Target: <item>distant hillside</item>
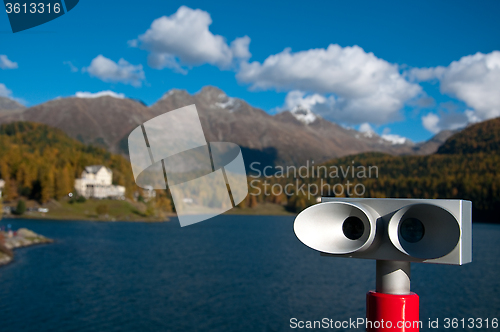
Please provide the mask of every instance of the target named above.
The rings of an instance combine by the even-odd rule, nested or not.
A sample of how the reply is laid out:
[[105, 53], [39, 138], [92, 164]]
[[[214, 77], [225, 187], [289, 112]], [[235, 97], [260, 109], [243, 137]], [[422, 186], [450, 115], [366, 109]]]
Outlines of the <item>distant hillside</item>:
[[140, 124], [152, 117], [147, 107], [139, 102], [128, 99], [105, 96], [98, 98], [70, 98], [56, 99], [27, 109], [21, 112], [13, 112], [0, 114], [0, 123], [9, 123], [17, 121], [25, 121], [41, 123], [61, 129], [68, 135], [86, 144], [98, 145], [114, 153], [128, 153], [127, 140], [128, 134]]
[[262, 110], [254, 107], [243, 100], [227, 96], [222, 90], [211, 86], [206, 86], [198, 93], [193, 96], [182, 90], [171, 90], [149, 108], [153, 113], [158, 115], [191, 104], [195, 104], [199, 112], [202, 126], [209, 141], [229, 141], [242, 145], [246, 161], [259, 161], [267, 164], [284, 165], [299, 165], [304, 164], [308, 161], [318, 163], [337, 157], [364, 152], [375, 151], [398, 155], [403, 154], [414, 154], [421, 149], [409, 140], [395, 141], [380, 136], [373, 132], [362, 132], [349, 128], [345, 128], [335, 123], [328, 121], [305, 108], [301, 107], [279, 113], [273, 116]]
[[[347, 156], [329, 161], [323, 165], [329, 167], [377, 166], [377, 176], [366, 178], [353, 177], [351, 172], [345, 174], [339, 173], [339, 177], [320, 177], [316, 174], [310, 178], [300, 179], [300, 183], [320, 185], [326, 183], [333, 187], [336, 183], [345, 184], [347, 180], [353, 185], [360, 183], [366, 188], [364, 197], [423, 198], [451, 198], [472, 200], [474, 210], [474, 219], [478, 221], [500, 222], [500, 173], [497, 168], [500, 163], [500, 153], [491, 148], [494, 144], [485, 144], [490, 148], [483, 148], [482, 135], [478, 134], [479, 130], [476, 125], [449, 138], [445, 145], [455, 141], [466, 142], [460, 145], [459, 153], [438, 153], [426, 156], [396, 156], [380, 153], [366, 153]], [[113, 183], [126, 186], [128, 196], [138, 189], [134, 183], [129, 163], [124, 157], [110, 153], [103, 148], [86, 145], [66, 135], [63, 131], [41, 124], [25, 122], [17, 122], [0, 125], [0, 177], [7, 181], [3, 192], [5, 200], [14, 200], [21, 196], [36, 200], [42, 203], [63, 197], [73, 190], [74, 179], [80, 175], [86, 165], [100, 164], [105, 165], [113, 170]], [[240, 205], [254, 207], [260, 202], [268, 202], [287, 205], [289, 210], [297, 212], [315, 202], [315, 197], [309, 199], [298, 192], [290, 194], [250, 196]], [[295, 183], [296, 178], [284, 178], [266, 179], [272, 186], [273, 182], [282, 184]], [[483, 128], [493, 128], [498, 122], [498, 118], [480, 124]], [[324, 192], [324, 196], [333, 195], [333, 192]], [[496, 140], [487, 138], [485, 142], [493, 142]]]
[[140, 124], [158, 115], [192, 104], [197, 106], [203, 128], [208, 141], [227, 141], [237, 143], [242, 147], [246, 162], [258, 161], [264, 165], [300, 165], [313, 160], [317, 163], [324, 162], [332, 158], [364, 152], [375, 151], [396, 155], [407, 154], [426, 154], [435, 152], [442, 139], [442, 135], [426, 143], [416, 144], [408, 140], [392, 140], [372, 132], [361, 132], [343, 127], [324, 119], [307, 109], [299, 107], [273, 116], [260, 109], [253, 107], [243, 100], [227, 96], [223, 91], [215, 87], [207, 86], [197, 93], [192, 95], [183, 90], [171, 90], [150, 107], [137, 100], [107, 96], [96, 98], [73, 97], [56, 99], [24, 110], [0, 111], [0, 123], [8, 123], [16, 121], [26, 121], [42, 123], [61, 129], [70, 136], [86, 144], [99, 145], [114, 153], [128, 155], [127, 138], [130, 132]]
[[[305, 184], [316, 184], [319, 188], [322, 181], [332, 186], [338, 183], [345, 185], [347, 180], [353, 185], [362, 183], [367, 190], [362, 197], [423, 198], [460, 199], [472, 200], [473, 204], [473, 216], [475, 221], [500, 223], [500, 174], [499, 170], [500, 160], [499, 145], [500, 119], [492, 119], [472, 126], [450, 137], [440, 149], [438, 153], [426, 156], [395, 156], [378, 153], [367, 153], [348, 156], [331, 160], [324, 164], [329, 169], [334, 166], [343, 167], [376, 166], [378, 170], [378, 177], [366, 178], [353, 177], [351, 173], [334, 178], [317, 176], [304, 179]], [[310, 200], [300, 193], [290, 197], [260, 196], [258, 201], [282, 201], [286, 199], [289, 209], [296, 212], [314, 203], [314, 199]], [[284, 184], [295, 180], [294, 179], [274, 179], [274, 181]], [[324, 191], [323, 196], [334, 196], [334, 193]]]
[[26, 107], [16, 101], [6, 97], [1, 97], [0, 95], [0, 112], [3, 111], [21, 110], [26, 108]]
[[461, 132], [454, 135], [449, 139], [439, 148], [437, 153], [442, 154], [470, 154], [482, 152], [485, 153], [500, 153], [500, 118], [496, 118], [494, 119], [475, 124], [468, 127]]
[[427, 141], [417, 144], [414, 149], [414, 154], [419, 155], [427, 155], [432, 154], [438, 151], [439, 147], [445, 143], [447, 139], [461, 131], [459, 130], [443, 130], [437, 134]]

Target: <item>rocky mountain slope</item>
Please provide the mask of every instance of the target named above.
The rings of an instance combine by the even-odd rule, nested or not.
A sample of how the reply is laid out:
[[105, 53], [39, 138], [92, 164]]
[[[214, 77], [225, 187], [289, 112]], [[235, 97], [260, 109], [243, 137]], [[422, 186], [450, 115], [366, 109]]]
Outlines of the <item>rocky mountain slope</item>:
[[426, 141], [418, 143], [414, 146], [413, 150], [413, 154], [422, 155], [428, 155], [436, 152], [440, 146], [444, 144], [448, 138], [461, 131], [459, 130], [443, 130], [434, 136], [430, 139]]
[[6, 97], [1, 97], [0, 95], [0, 112], [5, 111], [9, 111], [25, 109], [25, 107], [16, 101]]
[[345, 128], [313, 114], [308, 109], [297, 109], [290, 111], [285, 111], [273, 116], [261, 110], [251, 106], [243, 100], [229, 97], [220, 89], [213, 87], [205, 87], [197, 94], [191, 95], [181, 90], [172, 90], [165, 95], [149, 109], [156, 115], [185, 106], [192, 104], [196, 105], [200, 116], [202, 125], [208, 141], [228, 141], [237, 143], [244, 148], [244, 153], [252, 160], [268, 164], [302, 164], [309, 160], [317, 163], [325, 161], [335, 157], [370, 151], [378, 151], [393, 154], [414, 154], [415, 144], [409, 141], [402, 144], [396, 144], [382, 138], [374, 133], [362, 133], [352, 129]]
[[104, 96], [99, 98], [67, 98], [57, 99], [26, 109], [21, 112], [11, 112], [0, 115], [0, 123], [8, 123], [16, 121], [26, 121], [42, 123], [62, 130], [70, 136], [79, 140], [84, 143], [102, 146], [115, 153], [119, 152], [123, 153], [128, 152], [126, 139], [131, 130], [153, 116], [148, 108], [139, 102], [129, 99], [116, 98], [109, 96]]
[[39, 122], [61, 129], [71, 136], [85, 143], [100, 145], [116, 153], [128, 154], [127, 139], [129, 133], [140, 124], [158, 115], [187, 105], [196, 104], [207, 141], [227, 141], [239, 144], [243, 149], [246, 161], [259, 161], [262, 165], [279, 164], [302, 164], [309, 160], [318, 163], [337, 157], [369, 151], [375, 151], [398, 155], [403, 154], [426, 154], [435, 152], [440, 144], [448, 137], [446, 133], [437, 136], [424, 144], [415, 144], [408, 140], [396, 141], [381, 137], [373, 132], [361, 132], [343, 127], [322, 118], [303, 108], [285, 111], [273, 116], [260, 109], [253, 107], [243, 100], [229, 97], [220, 89], [209, 86], [203, 88], [199, 93], [192, 95], [183, 90], [171, 90], [153, 105], [149, 107], [135, 100], [105, 96], [97, 98], [80, 98], [76, 97], [56, 99], [24, 110], [0, 113], [0, 123], [7, 123], [15, 121], [26, 121]]

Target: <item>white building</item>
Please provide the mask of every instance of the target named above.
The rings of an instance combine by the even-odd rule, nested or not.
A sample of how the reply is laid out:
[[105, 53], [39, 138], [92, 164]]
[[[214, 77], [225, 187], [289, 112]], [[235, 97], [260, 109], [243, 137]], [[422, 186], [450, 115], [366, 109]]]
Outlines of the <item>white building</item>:
[[154, 187], [147, 185], [149, 186], [145, 186], [144, 190], [143, 188], [144, 198], [147, 202], [148, 201], [155, 198], [156, 196], [156, 191], [152, 188]]
[[78, 194], [87, 198], [91, 197], [96, 198], [105, 198], [109, 197], [116, 198], [123, 198], [125, 194], [125, 187], [122, 186], [112, 185], [112, 171], [107, 167], [100, 165], [95, 165], [93, 166], [87, 166], [82, 173], [81, 178], [75, 180], [75, 189]]

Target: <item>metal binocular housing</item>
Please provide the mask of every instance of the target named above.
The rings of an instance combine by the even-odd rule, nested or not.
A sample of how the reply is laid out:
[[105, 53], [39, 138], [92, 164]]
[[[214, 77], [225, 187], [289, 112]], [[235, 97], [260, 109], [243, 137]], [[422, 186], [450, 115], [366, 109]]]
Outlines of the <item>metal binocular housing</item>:
[[295, 219], [294, 230], [297, 238], [307, 246], [320, 252], [326, 256], [359, 258], [381, 260], [416, 262], [461, 265], [472, 261], [472, 241], [471, 202], [464, 200], [424, 199], [349, 198], [336, 198], [324, 197], [321, 202], [302, 211]]

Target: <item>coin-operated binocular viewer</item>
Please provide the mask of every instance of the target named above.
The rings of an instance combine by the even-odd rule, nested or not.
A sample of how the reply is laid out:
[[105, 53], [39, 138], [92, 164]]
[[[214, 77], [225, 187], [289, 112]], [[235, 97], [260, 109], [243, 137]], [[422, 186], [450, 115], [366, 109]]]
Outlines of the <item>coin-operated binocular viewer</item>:
[[386, 199], [356, 198], [322, 198], [322, 203], [310, 207], [301, 212], [295, 220], [294, 231], [299, 240], [309, 247], [320, 252], [324, 256], [372, 259], [376, 260], [376, 290], [367, 293], [367, 319], [366, 323], [368, 331], [418, 331], [419, 311], [419, 300], [418, 295], [410, 291], [410, 262], [461, 265], [472, 261], [472, 239], [471, 202], [462, 200]]

